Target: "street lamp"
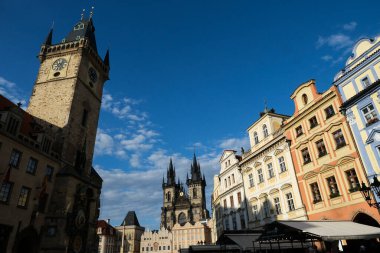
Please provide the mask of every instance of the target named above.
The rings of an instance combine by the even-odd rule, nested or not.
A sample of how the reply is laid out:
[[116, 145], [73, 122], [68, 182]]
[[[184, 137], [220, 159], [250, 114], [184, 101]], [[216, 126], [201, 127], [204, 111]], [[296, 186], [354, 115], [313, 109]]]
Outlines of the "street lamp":
[[[380, 182], [375, 175], [374, 177], [373, 177], [373, 181], [368, 187], [363, 181], [362, 183], [362, 187], [361, 185], [360, 190], [365, 199], [369, 206], [373, 207], [371, 206], [378, 208], [376, 209], [380, 209], [380, 202], [377, 202], [376, 197], [380, 198]], [[375, 197], [373, 201], [372, 202], [371, 195], [371, 191], [375, 196]]]

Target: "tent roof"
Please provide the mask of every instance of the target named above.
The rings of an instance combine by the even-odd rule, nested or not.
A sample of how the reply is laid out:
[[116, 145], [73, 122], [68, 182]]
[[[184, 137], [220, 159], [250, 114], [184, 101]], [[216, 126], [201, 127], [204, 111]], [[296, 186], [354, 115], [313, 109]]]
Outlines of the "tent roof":
[[283, 225], [297, 229], [305, 233], [312, 234], [320, 238], [325, 241], [343, 240], [358, 239], [367, 239], [376, 238], [380, 237], [380, 228], [366, 225], [349, 221], [278, 221], [278, 223]]

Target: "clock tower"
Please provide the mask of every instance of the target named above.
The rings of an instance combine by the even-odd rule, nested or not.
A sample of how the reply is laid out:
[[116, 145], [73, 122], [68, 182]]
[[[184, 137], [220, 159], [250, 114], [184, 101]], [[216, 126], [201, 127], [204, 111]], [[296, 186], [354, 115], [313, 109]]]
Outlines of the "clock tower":
[[52, 155], [58, 159], [60, 163], [54, 181], [52, 194], [46, 215], [44, 228], [41, 232], [41, 247], [40, 252], [73, 252], [78, 253], [91, 252], [98, 250], [93, 248], [96, 243], [96, 228], [100, 205], [100, 195], [102, 180], [92, 166], [92, 162], [104, 83], [109, 79], [109, 52], [107, 51], [104, 58], [99, 56], [95, 38], [95, 29], [92, 18], [84, 19], [83, 17], [73, 27], [66, 37], [58, 43], [52, 43], [53, 31], [50, 31], [39, 52], [40, 67], [27, 110], [37, 121], [55, 133], [55, 139], [52, 149]]

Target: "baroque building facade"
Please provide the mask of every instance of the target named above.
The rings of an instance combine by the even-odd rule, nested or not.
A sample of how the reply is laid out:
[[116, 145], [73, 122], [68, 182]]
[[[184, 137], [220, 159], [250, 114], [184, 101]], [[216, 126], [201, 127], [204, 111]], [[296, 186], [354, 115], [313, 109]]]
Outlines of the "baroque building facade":
[[118, 253], [120, 252], [118, 248], [117, 237], [117, 232], [115, 228], [111, 225], [109, 224], [109, 220], [105, 221], [106, 220], [99, 220], [97, 223], [97, 232], [99, 244], [98, 247], [98, 253]]
[[367, 180], [364, 168], [361, 161], [349, 127], [345, 117], [338, 112], [342, 102], [337, 88], [333, 86], [323, 93], [318, 93], [314, 79], [300, 85], [290, 97], [294, 101], [295, 111], [292, 117], [286, 120], [285, 127], [285, 135], [291, 144], [290, 148], [302, 199], [305, 205], [309, 220], [351, 220], [360, 222], [361, 220], [376, 219], [375, 223], [380, 221], [379, 213], [376, 209], [369, 207], [359, 190], [360, 182]]
[[49, 33], [39, 52], [40, 66], [28, 107], [25, 111], [5, 98], [0, 96], [0, 132], [1, 152], [0, 171], [2, 175], [0, 195], [2, 205], [0, 211], [0, 252], [73, 252], [77, 253], [95, 251], [97, 243], [96, 230], [100, 204], [99, 199], [102, 183], [102, 179], [92, 167], [92, 161], [104, 82], [109, 79], [109, 56], [108, 51], [104, 59], [100, 57], [96, 47], [95, 30], [92, 18], [79, 20], [63, 41], [54, 44], [52, 40], [52, 29]]
[[249, 224], [250, 229], [261, 227], [275, 220], [307, 220], [306, 211], [300, 193], [298, 186], [288, 142], [286, 140], [284, 134], [283, 123], [289, 116], [278, 114], [272, 109], [270, 110], [266, 109], [260, 114], [260, 118], [247, 129], [251, 148], [242, 155], [242, 160], [240, 164], [244, 182], [245, 194], [248, 202]]
[[220, 174], [215, 178], [214, 183], [213, 197], [212, 199], [213, 221], [216, 234], [214, 237], [217, 238], [226, 230], [243, 230], [248, 228], [248, 219], [247, 208], [245, 198], [245, 192], [243, 184], [243, 179], [240, 170], [239, 163], [241, 160], [241, 156], [237, 155], [235, 150], [225, 150], [222, 155], [219, 161], [220, 165]]
[[[380, 83], [379, 79], [380, 73], [380, 36], [373, 39], [362, 39], [356, 43], [353, 49], [352, 54], [347, 60], [343, 69], [334, 77], [334, 85], [338, 88], [342, 98], [343, 103], [341, 109], [346, 116], [365, 168], [369, 181], [372, 182], [374, 176], [380, 176], [380, 125], [379, 117], [380, 107]], [[379, 196], [375, 196], [378, 202], [380, 201]]]

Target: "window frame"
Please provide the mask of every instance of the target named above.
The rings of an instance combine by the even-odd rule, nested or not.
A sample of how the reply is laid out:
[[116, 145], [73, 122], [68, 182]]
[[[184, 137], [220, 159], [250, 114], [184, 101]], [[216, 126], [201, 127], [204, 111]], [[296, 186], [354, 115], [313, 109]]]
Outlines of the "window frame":
[[269, 136], [268, 128], [266, 124], [265, 124], [262, 126], [263, 132], [264, 139], [265, 138]]
[[330, 193], [330, 197], [331, 199], [336, 197], [340, 196], [340, 192], [338, 186], [335, 176], [336, 175], [333, 175], [326, 178], [327, 185]]
[[[13, 168], [17, 168], [18, 169], [21, 162], [22, 154], [22, 152], [16, 149], [12, 149], [12, 150], [9, 160], [9, 165], [13, 167]], [[17, 161], [15, 165], [14, 160], [16, 158], [12, 157], [15, 155], [13, 154], [18, 154]]]
[[[336, 146], [336, 149], [338, 149], [343, 147], [347, 145], [342, 129], [339, 129], [337, 130], [332, 133]], [[339, 132], [339, 136], [338, 134]]]
[[327, 155], [327, 149], [324, 142], [323, 138], [315, 142], [316, 147], [318, 152], [318, 156], [319, 158], [324, 156]]
[[312, 129], [318, 126], [318, 124], [319, 124], [316, 116], [311, 116], [313, 117], [309, 118], [310, 129]]
[[[291, 192], [289, 192], [285, 194], [287, 200], [289, 211], [289, 212], [294, 211], [295, 211], [295, 209], [294, 200]], [[289, 197], [290, 195], [290, 199]]]
[[275, 197], [273, 198], [275, 209], [276, 215], [278, 215], [282, 214], [280, 199], [279, 197]]
[[250, 173], [248, 176], [250, 188], [253, 187], [254, 187], [254, 182], [253, 173]]
[[303, 130], [302, 125], [300, 125], [295, 128], [296, 136], [297, 137], [299, 137], [303, 135]]
[[[24, 186], [22, 186], [20, 190], [20, 193], [17, 202], [17, 207], [21, 208], [25, 208], [26, 209], [28, 207], [30, 195], [31, 195], [31, 191], [32, 189], [28, 187]], [[19, 202], [22, 201], [21, 203]]]
[[[35, 158], [34, 157], [30, 157], [27, 164], [26, 169], [26, 171], [28, 174], [35, 175], [37, 170], [38, 164], [38, 160]], [[34, 166], [32, 169], [31, 166], [30, 167], [32, 161], [34, 162]]]
[[255, 145], [259, 143], [259, 140], [257, 132], [256, 131], [253, 133], [254, 141]]
[[313, 203], [315, 204], [322, 201], [322, 197], [320, 191], [319, 186], [317, 182], [314, 182], [309, 184], [311, 191], [313, 199]]
[[[7, 182], [2, 182], [0, 186], [0, 192], [1, 196], [0, 203], [5, 204], [9, 204], [9, 203], [11, 196], [14, 183], [9, 181]], [[6, 187], [8, 187], [8, 189], [3, 189]], [[6, 194], [6, 195], [4, 194], [5, 192]]]
[[[280, 173], [286, 172], [287, 170], [286, 164], [284, 156], [282, 156], [278, 158], [279, 165], [280, 169]], [[282, 158], [282, 161], [279, 160]]]
[[328, 106], [324, 109], [326, 117], [326, 120], [330, 118], [336, 114], [334, 108], [332, 104]]
[[[361, 108], [360, 110], [365, 121], [367, 127], [379, 121], [378, 115], [377, 111], [374, 106], [373, 103], [369, 103]], [[368, 110], [368, 112], [363, 112], [366, 110]], [[370, 116], [370, 118], [367, 118], [367, 116]], [[372, 109], [369, 108], [372, 107]]]
[[262, 168], [261, 168], [257, 170], [258, 176], [258, 178], [259, 184], [264, 182], [264, 177], [263, 173]]
[[267, 166], [268, 172], [268, 176], [269, 178], [267, 179], [270, 179], [274, 177], [275, 177], [275, 175], [273, 165], [272, 163], [268, 163]]
[[303, 164], [305, 165], [311, 163], [312, 159], [311, 161], [310, 151], [309, 153], [308, 147], [306, 147], [301, 150], [301, 155], [303, 159]]

